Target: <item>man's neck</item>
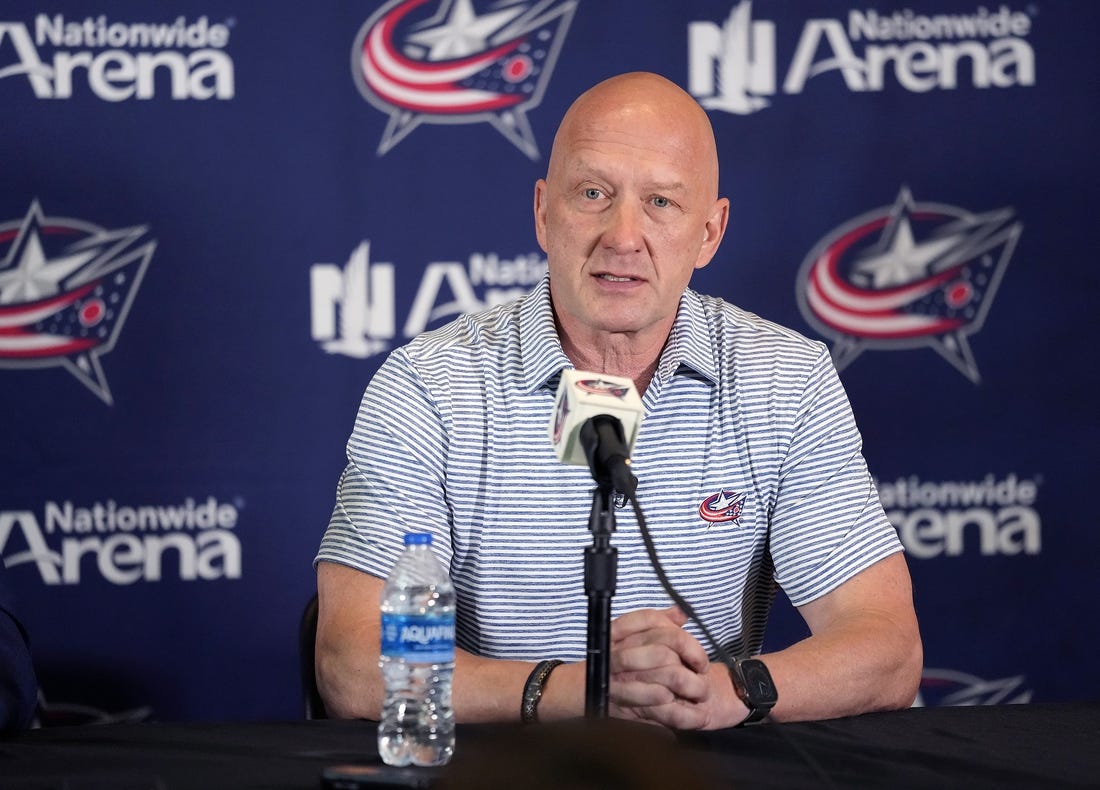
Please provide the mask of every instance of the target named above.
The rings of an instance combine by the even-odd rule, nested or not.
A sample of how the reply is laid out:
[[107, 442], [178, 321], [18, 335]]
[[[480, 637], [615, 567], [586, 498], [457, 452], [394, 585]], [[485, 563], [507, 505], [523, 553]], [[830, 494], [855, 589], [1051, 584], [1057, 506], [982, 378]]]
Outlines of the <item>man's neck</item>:
[[632, 379], [640, 395], [644, 394], [656, 370], [668, 333], [662, 336], [658, 333], [646, 339], [639, 333], [600, 333], [596, 336], [577, 338], [559, 325], [559, 334], [563, 350], [576, 369], [625, 377]]

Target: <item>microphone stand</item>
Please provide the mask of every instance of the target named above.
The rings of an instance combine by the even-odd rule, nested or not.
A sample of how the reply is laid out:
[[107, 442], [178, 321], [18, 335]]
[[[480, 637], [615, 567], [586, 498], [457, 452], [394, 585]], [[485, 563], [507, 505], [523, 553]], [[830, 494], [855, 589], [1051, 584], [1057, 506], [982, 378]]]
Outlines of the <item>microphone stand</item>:
[[589, 527], [593, 535], [593, 544], [585, 549], [584, 562], [585, 589], [588, 600], [586, 695], [585, 715], [589, 718], [606, 718], [608, 714], [608, 699], [610, 668], [610, 643], [611, 599], [616, 590], [617, 572], [617, 549], [610, 545], [610, 537], [615, 529], [614, 498], [615, 490], [609, 479], [597, 479], [597, 487], [594, 491]]
[[593, 545], [585, 550], [585, 589], [588, 600], [588, 618], [585, 715], [590, 718], [606, 718], [608, 714], [608, 700], [610, 669], [611, 598], [615, 593], [617, 569], [617, 550], [610, 545], [610, 537], [615, 529], [614, 501], [616, 491], [632, 497], [638, 482], [629, 469], [629, 452], [626, 448], [622, 423], [615, 416], [600, 414], [587, 419], [580, 428], [579, 437], [597, 486], [594, 491], [589, 527], [593, 535]]

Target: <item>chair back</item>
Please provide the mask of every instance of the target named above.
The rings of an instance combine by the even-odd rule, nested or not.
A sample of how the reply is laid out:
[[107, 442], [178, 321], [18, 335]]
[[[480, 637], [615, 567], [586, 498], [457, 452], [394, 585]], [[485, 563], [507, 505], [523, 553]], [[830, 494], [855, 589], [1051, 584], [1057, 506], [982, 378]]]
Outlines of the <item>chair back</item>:
[[318, 612], [318, 596], [314, 594], [305, 607], [300, 621], [299, 636], [299, 657], [300, 679], [303, 698], [304, 715], [307, 720], [327, 718], [324, 703], [317, 688], [315, 661], [315, 652]]

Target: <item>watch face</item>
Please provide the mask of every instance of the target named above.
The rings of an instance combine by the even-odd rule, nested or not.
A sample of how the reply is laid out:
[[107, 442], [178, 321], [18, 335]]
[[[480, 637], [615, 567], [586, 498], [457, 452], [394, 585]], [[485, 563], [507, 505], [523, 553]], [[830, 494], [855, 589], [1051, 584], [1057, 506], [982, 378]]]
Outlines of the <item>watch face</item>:
[[763, 662], [756, 660], [745, 660], [740, 663], [747, 697], [757, 706], [769, 706], [774, 705], [778, 697], [777, 691], [766, 666]]

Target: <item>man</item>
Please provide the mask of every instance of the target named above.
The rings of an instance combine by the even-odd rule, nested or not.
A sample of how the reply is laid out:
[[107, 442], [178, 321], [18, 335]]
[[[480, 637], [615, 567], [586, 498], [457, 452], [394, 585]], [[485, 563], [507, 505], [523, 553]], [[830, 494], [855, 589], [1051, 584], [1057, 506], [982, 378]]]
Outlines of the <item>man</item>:
[[[542, 720], [579, 716], [584, 710], [586, 609], [581, 571], [592, 483], [586, 469], [558, 464], [545, 433], [560, 372], [566, 367], [631, 377], [643, 395], [645, 414], [633, 458], [639, 497], [667, 574], [730, 653], [745, 656], [759, 652], [768, 610], [778, 582], [806, 620], [812, 636], [784, 650], [761, 656], [778, 691], [774, 720], [817, 719], [910, 705], [915, 695], [923, 658], [906, 564], [870, 480], [850, 408], [824, 347], [721, 301], [687, 290], [690, 275], [713, 258], [726, 228], [730, 204], [719, 196], [715, 139], [706, 114], [686, 92], [656, 74], [632, 73], [607, 80], [582, 95], [567, 112], [555, 138], [546, 177], [534, 187], [535, 228], [548, 260], [549, 278], [520, 300], [428, 333], [390, 355], [366, 391], [351, 440], [335, 511], [317, 559], [320, 612], [317, 648], [319, 686], [332, 715], [378, 718], [382, 696], [378, 660], [380, 591], [406, 531], [430, 531], [458, 591], [454, 710], [459, 721], [516, 720], [538, 659], [565, 660], [544, 681], [536, 715]], [[750, 715], [727, 670], [699, 643], [699, 631], [669, 602], [650, 568], [633, 519], [621, 518], [613, 542], [619, 552], [618, 588], [613, 603], [609, 713], [683, 729], [736, 726]], [[741, 503], [726, 516], [701, 517], [712, 493]]]

